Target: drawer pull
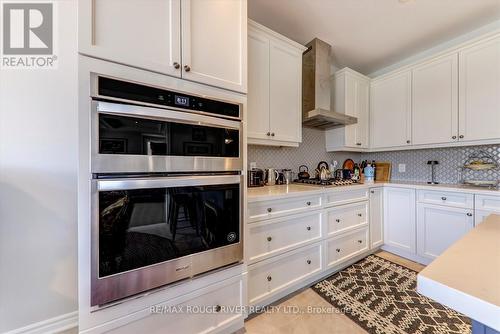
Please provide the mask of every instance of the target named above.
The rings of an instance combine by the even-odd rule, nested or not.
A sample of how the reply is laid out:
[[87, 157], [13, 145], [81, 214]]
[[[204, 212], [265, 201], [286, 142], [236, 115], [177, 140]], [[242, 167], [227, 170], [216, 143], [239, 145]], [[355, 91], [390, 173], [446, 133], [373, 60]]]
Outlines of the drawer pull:
[[336, 222], [339, 223], [340, 223], [340, 219], [336, 219]]
[[369, 191], [373, 194], [376, 192], [373, 190]]
[[357, 242], [361, 244], [362, 242], [362, 240], [357, 240], [359, 241]]
[[223, 308], [219, 305], [216, 305], [215, 310], [215, 312], [219, 313], [222, 309]]
[[306, 229], [309, 231], [311, 230], [311, 227], [309, 226], [308, 225]]
[[273, 278], [269, 275], [268, 277], [267, 275], [267, 281], [271, 281], [272, 279]]
[[272, 241], [272, 237], [270, 236], [268, 236], [267, 239], [268, 242]]
[[357, 216], [362, 217], [362, 214], [360, 213], [357, 214], [359, 215]]
[[441, 197], [441, 201], [442, 200], [444, 201], [448, 199], [445, 197]]
[[270, 212], [268, 213], [272, 212], [272, 208], [267, 208], [267, 212]]
[[472, 215], [472, 213], [467, 213], [467, 216], [471, 217]]
[[309, 201], [305, 203], [309, 206], [311, 205], [311, 202]]
[[311, 260], [307, 260], [307, 264], [311, 264]]
[[339, 248], [337, 248], [336, 251], [339, 252], [342, 250]]

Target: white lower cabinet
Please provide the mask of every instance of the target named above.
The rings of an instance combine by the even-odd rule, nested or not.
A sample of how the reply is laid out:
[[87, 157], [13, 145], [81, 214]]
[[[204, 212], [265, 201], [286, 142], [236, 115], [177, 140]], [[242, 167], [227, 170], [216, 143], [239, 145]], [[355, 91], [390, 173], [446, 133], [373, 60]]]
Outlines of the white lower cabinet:
[[416, 254], [416, 236], [415, 213], [416, 202], [415, 201], [415, 190], [404, 188], [393, 188], [389, 187], [384, 189], [385, 200], [384, 207], [384, 243], [392, 248], [390, 250], [402, 251], [409, 254]]
[[368, 250], [369, 248], [369, 228], [364, 228], [343, 235], [338, 237], [331, 238], [326, 241], [326, 257], [327, 261], [326, 268], [333, 267]]
[[305, 247], [284, 254], [249, 266], [248, 269], [248, 276], [249, 280], [248, 287], [248, 296], [249, 304], [256, 304], [296, 283], [320, 272], [323, 268], [322, 263], [321, 245], [320, 243]]
[[471, 209], [440, 206], [429, 204], [419, 203], [417, 213], [417, 254], [422, 257], [433, 260], [474, 227], [474, 217]]
[[327, 226], [327, 232], [328, 236], [333, 236], [364, 226], [368, 225], [368, 201], [357, 203], [344, 205], [327, 209], [325, 213]]
[[383, 208], [384, 210], [383, 203], [383, 188], [371, 188], [370, 191], [370, 195], [369, 208], [370, 214], [369, 218], [370, 224], [370, 242], [371, 248], [379, 247], [384, 243], [383, 232]]
[[320, 210], [315, 212], [302, 214], [293, 216], [250, 224], [248, 231], [248, 244], [247, 249], [249, 262], [254, 262], [262, 259], [267, 256], [273, 255], [320, 239], [322, 235], [321, 230], [322, 214]]

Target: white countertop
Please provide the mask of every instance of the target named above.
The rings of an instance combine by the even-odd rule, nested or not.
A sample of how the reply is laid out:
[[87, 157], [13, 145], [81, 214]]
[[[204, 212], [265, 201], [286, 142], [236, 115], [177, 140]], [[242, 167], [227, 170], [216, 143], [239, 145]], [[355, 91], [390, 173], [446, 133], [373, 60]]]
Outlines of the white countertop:
[[398, 181], [389, 181], [387, 182], [379, 182], [368, 184], [357, 184], [345, 186], [319, 186], [299, 184], [282, 185], [268, 186], [252, 188], [248, 188], [247, 197], [248, 202], [254, 202], [278, 198], [299, 196], [311, 194], [350, 190], [379, 187], [384, 186], [420, 189], [425, 189], [443, 191], [452, 191], [476, 194], [493, 195], [500, 196], [500, 190], [474, 187], [458, 184], [444, 184], [430, 185], [426, 183]]
[[422, 294], [459, 312], [495, 330], [500, 331], [500, 215], [490, 215], [484, 222], [480, 224], [453, 245], [417, 275], [417, 291]]

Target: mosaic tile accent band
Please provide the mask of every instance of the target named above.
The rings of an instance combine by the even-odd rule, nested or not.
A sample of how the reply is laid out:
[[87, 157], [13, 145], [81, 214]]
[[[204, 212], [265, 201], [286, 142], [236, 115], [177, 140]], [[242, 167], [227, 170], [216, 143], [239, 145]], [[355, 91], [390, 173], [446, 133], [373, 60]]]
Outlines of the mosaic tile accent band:
[[[500, 145], [495, 145], [460, 147], [398, 151], [368, 153], [326, 152], [324, 131], [315, 129], [303, 128], [303, 143], [297, 148], [257, 146], [250, 145], [248, 149], [248, 161], [257, 163], [258, 168], [274, 167], [279, 168], [290, 168], [296, 173], [299, 165], [304, 164], [308, 166], [310, 171], [314, 170], [319, 161], [323, 160], [329, 162], [336, 159], [341, 165], [345, 159], [350, 158], [356, 161], [366, 160], [387, 161], [392, 163], [391, 180], [425, 182], [430, 180], [430, 168], [427, 164], [427, 160], [436, 160], [440, 162], [435, 168], [435, 178], [437, 182], [454, 184], [459, 183], [460, 179], [459, 167], [463, 165], [467, 158], [477, 150], [481, 149], [492, 155], [500, 162]], [[494, 180], [500, 180], [500, 169], [485, 171], [465, 171], [465, 179]], [[398, 164], [406, 164], [406, 172], [402, 173], [398, 171]]]

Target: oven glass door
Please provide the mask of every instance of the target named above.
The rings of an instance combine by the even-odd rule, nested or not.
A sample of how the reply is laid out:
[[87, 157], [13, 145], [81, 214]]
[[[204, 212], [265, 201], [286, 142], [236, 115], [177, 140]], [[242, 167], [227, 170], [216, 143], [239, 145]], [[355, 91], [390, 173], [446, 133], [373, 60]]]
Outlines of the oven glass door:
[[98, 279], [134, 270], [240, 242], [241, 192], [241, 175], [226, 175], [224, 176], [196, 176], [109, 180], [97, 180], [98, 188], [97, 197], [98, 223]]
[[99, 101], [94, 101], [92, 144], [92, 173], [143, 173], [166, 172], [235, 171], [242, 169], [242, 160], [240, 156], [242, 151], [241, 122], [171, 110]]

